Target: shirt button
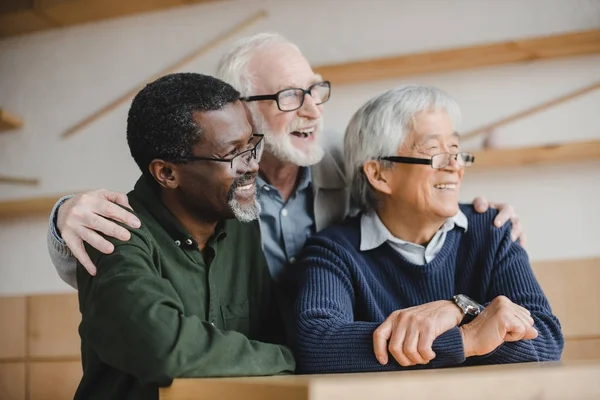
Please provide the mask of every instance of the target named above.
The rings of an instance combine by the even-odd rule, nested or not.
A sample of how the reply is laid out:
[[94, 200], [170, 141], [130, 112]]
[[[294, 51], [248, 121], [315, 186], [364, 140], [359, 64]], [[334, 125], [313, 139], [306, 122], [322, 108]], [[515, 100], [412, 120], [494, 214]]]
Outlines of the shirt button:
[[292, 264], [294, 264], [296, 261], [297, 260], [293, 257], [289, 259], [289, 263]]
[[264, 190], [268, 192], [269, 190], [270, 192], [270, 188], [269, 187], [265, 185], [264, 187], [263, 185]]
[[281, 212], [282, 216], [285, 217], [289, 214], [288, 213], [287, 209], [284, 208]]
[[187, 239], [186, 242], [187, 245], [192, 245], [192, 240], [191, 239]]
[[180, 244], [182, 243], [178, 240], [175, 240], [175, 244], [178, 246], [182, 245]]
[[211, 322], [211, 324], [214, 328], [215, 327], [215, 323], [213, 322]]

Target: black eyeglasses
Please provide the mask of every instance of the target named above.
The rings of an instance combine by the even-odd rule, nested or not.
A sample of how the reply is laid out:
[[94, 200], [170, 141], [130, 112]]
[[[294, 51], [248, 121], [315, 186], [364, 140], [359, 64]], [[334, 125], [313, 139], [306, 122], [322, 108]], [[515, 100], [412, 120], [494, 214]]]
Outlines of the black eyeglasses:
[[230, 163], [231, 170], [240, 170], [248, 167], [252, 159], [254, 159], [258, 162], [260, 161], [263, 151], [263, 142], [264, 134], [253, 134], [252, 137], [245, 150], [242, 151], [233, 157], [228, 159], [211, 157], [200, 157], [194, 156], [182, 158], [175, 161], [185, 163], [195, 161], [208, 161], [225, 162]]
[[284, 89], [274, 94], [268, 95], [261, 95], [241, 97], [240, 100], [248, 102], [255, 101], [272, 100], [276, 101], [279, 110], [285, 112], [294, 111], [302, 107], [306, 95], [309, 94], [314, 100], [316, 105], [322, 104], [329, 100], [331, 92], [331, 86], [329, 80], [312, 84], [308, 89], [292, 88]]
[[472, 153], [462, 152], [453, 154], [446, 152], [433, 155], [430, 159], [421, 158], [394, 156], [382, 157], [378, 159], [398, 163], [428, 165], [435, 169], [439, 169], [446, 168], [450, 163], [452, 159], [455, 159], [460, 167], [469, 167], [474, 163], [475, 159], [474, 155]]

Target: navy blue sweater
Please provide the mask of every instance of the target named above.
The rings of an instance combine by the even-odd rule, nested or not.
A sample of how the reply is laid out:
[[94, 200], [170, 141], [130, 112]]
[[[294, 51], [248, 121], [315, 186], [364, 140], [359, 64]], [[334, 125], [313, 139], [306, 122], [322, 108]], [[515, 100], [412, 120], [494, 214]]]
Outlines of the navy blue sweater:
[[295, 310], [297, 319], [295, 351], [299, 373], [324, 373], [399, 370], [404, 369], [392, 357], [386, 366], [380, 365], [374, 356], [372, 333], [393, 311], [449, 298], [456, 294], [464, 294], [485, 305], [501, 294], [530, 311], [539, 334], [536, 339], [503, 344], [488, 355], [465, 359], [462, 337], [457, 326], [439, 336], [432, 344], [436, 357], [427, 364], [410, 368], [431, 368], [448, 366], [559, 360], [564, 346], [559, 320], [553, 315], [549, 304], [533, 273], [525, 249], [510, 240], [510, 224], [495, 229], [492, 222], [498, 211], [492, 210], [482, 214], [475, 212], [472, 206], [460, 206], [469, 221], [468, 231], [456, 227], [448, 233], [442, 249], [433, 261], [422, 266], [410, 263], [386, 243], [378, 248], [364, 252], [360, 251], [360, 217], [350, 218], [342, 224], [327, 229], [308, 239], [298, 266], [301, 274]]

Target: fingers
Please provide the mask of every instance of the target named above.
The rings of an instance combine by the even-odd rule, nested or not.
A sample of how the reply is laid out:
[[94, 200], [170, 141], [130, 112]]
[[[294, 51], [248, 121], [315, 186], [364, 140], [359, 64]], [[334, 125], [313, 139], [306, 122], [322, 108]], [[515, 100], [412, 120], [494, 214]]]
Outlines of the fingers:
[[[403, 348], [403, 352], [404, 356], [408, 359], [410, 363], [409, 365], [422, 364], [426, 364], [428, 361], [425, 360], [418, 351], [419, 339], [420, 335], [418, 330], [411, 326], [404, 339]], [[407, 365], [403, 365], [401, 362], [401, 365], [405, 366]]]
[[476, 211], [480, 213], [483, 213], [487, 211], [489, 207], [489, 204], [487, 200], [483, 197], [478, 197], [473, 200], [473, 205]]
[[404, 342], [406, 333], [405, 329], [396, 326], [394, 330], [390, 339], [388, 349], [396, 361], [402, 366], [407, 367], [415, 364], [404, 354]]
[[538, 331], [532, 326], [528, 328], [523, 337], [523, 340], [529, 340], [537, 338], [538, 334]]
[[[96, 274], [96, 268], [89, 256], [85, 250], [84, 245], [82, 240], [76, 237], [72, 237], [72, 241], [69, 237], [69, 248], [75, 257], [83, 266], [87, 270], [90, 275], [95, 276]], [[66, 242], [68, 238], [64, 238]]]
[[392, 331], [392, 323], [389, 317], [374, 331], [373, 336], [373, 349], [376, 357], [378, 361], [381, 365], [386, 365], [388, 361], [388, 339], [390, 338]]
[[511, 206], [507, 204], [499, 204], [497, 207], [499, 211], [499, 212], [495, 219], [494, 218], [494, 223], [496, 227], [500, 227], [504, 225], [507, 221], [514, 217], [516, 218], [516, 214], [512, 206]]
[[[100, 199], [98, 203], [98, 209], [95, 213], [103, 216], [123, 223], [133, 228], [138, 228], [142, 225], [138, 218], [128, 211], [119, 206], [113, 202], [112, 198], [107, 197], [105, 200]], [[119, 193], [109, 192], [111, 195], [118, 196], [118, 198], [114, 197], [114, 201], [120, 204], [130, 208], [126, 195]], [[127, 240], [126, 238], [121, 240]]]
[[106, 190], [103, 189], [99, 191], [101, 196], [108, 200], [108, 201], [119, 204], [128, 208], [132, 208], [129, 203], [127, 195], [123, 193]]
[[[85, 226], [90, 229], [104, 234], [108, 236], [116, 238], [120, 240], [125, 241], [129, 240], [131, 236], [130, 232], [126, 229], [111, 221], [94, 214], [90, 214], [88, 218], [84, 223]], [[86, 229], [81, 229], [80, 232], [83, 233]], [[113, 206], [118, 207], [113, 204]]]
[[111, 254], [114, 250], [114, 245], [105, 239], [99, 234], [93, 230], [81, 228], [78, 233], [78, 239], [86, 242], [99, 251], [105, 254]]

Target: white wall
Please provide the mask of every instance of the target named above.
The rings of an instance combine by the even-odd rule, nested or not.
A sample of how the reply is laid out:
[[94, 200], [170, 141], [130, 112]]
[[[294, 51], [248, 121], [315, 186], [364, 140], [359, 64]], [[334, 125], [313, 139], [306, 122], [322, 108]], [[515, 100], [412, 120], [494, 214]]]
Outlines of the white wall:
[[[26, 126], [18, 132], [0, 134], [0, 173], [42, 178], [39, 188], [0, 185], [0, 200], [104, 187], [127, 192], [139, 174], [125, 142], [126, 104], [70, 139], [62, 140], [60, 135], [65, 129], [224, 31], [264, 7], [270, 15], [242, 35], [268, 30], [279, 31], [298, 44], [313, 65], [475, 44], [600, 27], [600, 0], [373, 0], [245, 1], [239, 0], [193, 6], [18, 37], [0, 41], [0, 105], [24, 118]], [[600, 195], [600, 162], [467, 173], [462, 195], [465, 202], [480, 194], [494, 201], [507, 201], [517, 209], [530, 237], [528, 249], [533, 260], [600, 256], [598, 199]], [[411, 77], [408, 81], [437, 85], [454, 95], [463, 108], [465, 131], [600, 79], [600, 55], [545, 62], [507, 66], [441, 74]], [[34, 217], [28, 219], [0, 220], [0, 294], [52, 292], [69, 290], [54, 273], [47, 254], [45, 240], [47, 219]], [[600, 137], [600, 95], [599, 91], [506, 127], [499, 132], [501, 145], [512, 146]], [[338, 141], [352, 112], [366, 99], [402, 81], [390, 80], [335, 87], [332, 100], [326, 105], [326, 123], [330, 141]], [[184, 70], [211, 73], [230, 41], [189, 65]]]

